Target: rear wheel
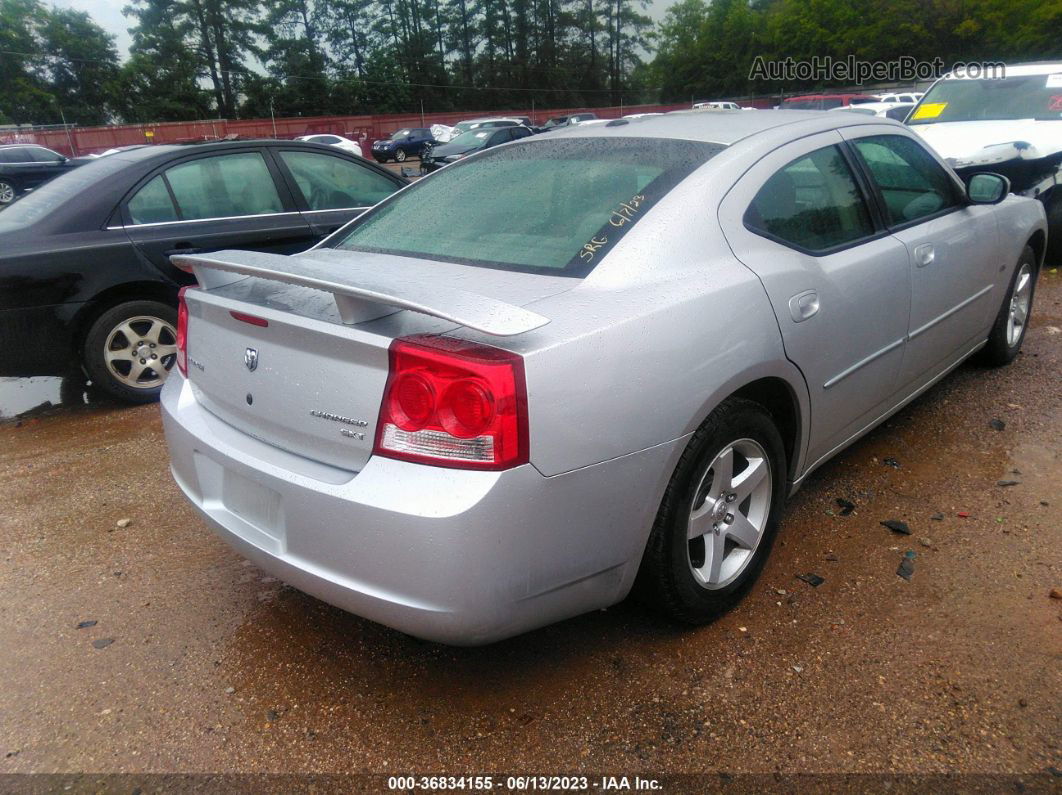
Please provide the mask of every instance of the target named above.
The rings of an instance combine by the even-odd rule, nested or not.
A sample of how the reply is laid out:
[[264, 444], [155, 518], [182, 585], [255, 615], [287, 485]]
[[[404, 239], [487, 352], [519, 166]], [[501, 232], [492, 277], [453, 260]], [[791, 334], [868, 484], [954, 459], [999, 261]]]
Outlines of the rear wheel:
[[158, 301], [142, 300], [123, 303], [104, 312], [92, 325], [86, 338], [83, 353], [85, 367], [93, 383], [112, 396], [127, 402], [144, 403], [156, 400], [167, 377], [176, 360], [176, 309]]
[[1037, 274], [1037, 261], [1035, 253], [1031, 247], [1026, 246], [1017, 264], [1009, 286], [981, 357], [984, 362], [992, 366], [1001, 366], [1009, 363], [1016, 357], [1021, 348], [1030, 318]]
[[673, 619], [694, 624], [707, 622], [736, 604], [757, 578], [772, 546], [784, 500], [785, 478], [785, 453], [781, 436], [767, 412], [755, 402], [731, 397], [713, 412], [691, 439], [668, 486], [648, 543], [639, 576], [643, 591]]
[[17, 196], [17, 187], [14, 182], [8, 179], [0, 179], [0, 206], [5, 206], [13, 202]]

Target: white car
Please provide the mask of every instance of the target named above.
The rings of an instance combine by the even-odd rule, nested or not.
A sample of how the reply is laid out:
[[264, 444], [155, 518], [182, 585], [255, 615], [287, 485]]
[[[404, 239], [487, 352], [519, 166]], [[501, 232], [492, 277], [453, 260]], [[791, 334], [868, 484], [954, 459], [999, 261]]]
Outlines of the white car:
[[692, 108], [696, 110], [708, 109], [709, 110], [741, 110], [742, 108], [738, 103], [730, 101], [706, 101], [693, 104]]
[[913, 104], [918, 102], [924, 95], [922, 92], [890, 92], [877, 95], [881, 103], [904, 103]]
[[295, 140], [307, 142], [323, 144], [332, 146], [360, 157], [365, 157], [359, 143], [350, 139], [338, 135], [330, 134], [314, 134], [297, 137]]
[[1014, 193], [1039, 199], [1044, 205], [1049, 224], [1048, 257], [1053, 260], [1062, 256], [1062, 61], [1029, 64], [1005, 65], [1003, 74], [971, 77], [949, 73], [934, 83], [907, 119], [913, 130], [939, 152], [962, 177], [983, 171], [999, 173], [1009, 178]]
[[864, 115], [891, 118], [901, 121], [905, 119], [910, 110], [915, 106], [916, 102], [888, 102], [864, 103], [833, 108], [828, 112], [841, 112], [858, 113]]

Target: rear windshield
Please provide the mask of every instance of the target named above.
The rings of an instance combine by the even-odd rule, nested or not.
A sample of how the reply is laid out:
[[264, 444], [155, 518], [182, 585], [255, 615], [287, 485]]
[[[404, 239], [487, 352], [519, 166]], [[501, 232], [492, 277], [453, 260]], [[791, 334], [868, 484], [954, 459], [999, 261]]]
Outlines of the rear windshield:
[[96, 182], [128, 166], [128, 160], [114, 155], [103, 158], [99, 158], [62, 174], [40, 186], [6, 208], [0, 215], [0, 231], [9, 231], [40, 221], [61, 205], [69, 201], [82, 200], [81, 194], [84, 189]]
[[335, 248], [391, 254], [513, 270], [584, 277], [653, 206], [682, 179], [725, 148], [719, 144], [677, 140], [599, 137], [526, 142], [494, 149], [445, 168], [410, 187], [359, 218]]

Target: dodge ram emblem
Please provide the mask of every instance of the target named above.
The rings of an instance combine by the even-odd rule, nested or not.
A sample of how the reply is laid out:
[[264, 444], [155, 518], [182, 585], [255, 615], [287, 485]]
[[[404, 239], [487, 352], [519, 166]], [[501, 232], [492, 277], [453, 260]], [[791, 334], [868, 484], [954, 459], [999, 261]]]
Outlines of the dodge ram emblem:
[[244, 361], [246, 366], [249, 371], [254, 371], [258, 365], [258, 353], [256, 349], [248, 347], [245, 351]]

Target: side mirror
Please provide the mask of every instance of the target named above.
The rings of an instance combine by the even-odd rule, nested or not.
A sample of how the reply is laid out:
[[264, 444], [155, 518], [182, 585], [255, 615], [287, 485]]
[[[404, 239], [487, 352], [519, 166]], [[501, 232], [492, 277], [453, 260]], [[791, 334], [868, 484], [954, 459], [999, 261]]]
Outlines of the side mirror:
[[973, 174], [967, 181], [967, 199], [974, 204], [986, 204], [991, 205], [1001, 203], [1010, 192], [1010, 181], [1004, 176], [988, 172]]

